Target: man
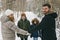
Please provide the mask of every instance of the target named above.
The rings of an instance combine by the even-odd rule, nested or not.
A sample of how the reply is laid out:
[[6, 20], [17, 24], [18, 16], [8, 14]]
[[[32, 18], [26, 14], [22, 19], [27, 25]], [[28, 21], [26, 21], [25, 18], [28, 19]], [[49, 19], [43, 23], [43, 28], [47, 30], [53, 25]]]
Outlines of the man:
[[[25, 13], [22, 13], [21, 16], [21, 18], [18, 22], [18, 27], [26, 31], [28, 31], [29, 25], [30, 27], [30, 24], [29, 19], [28, 21]], [[17, 34], [19, 38], [20, 36], [21, 40], [25, 40], [23, 39], [27, 40], [28, 36], [20, 34]]]
[[56, 13], [51, 11], [51, 5], [49, 4], [44, 4], [42, 8], [42, 10], [45, 16], [44, 17], [39, 25], [37, 26], [40, 26], [35, 28], [39, 30], [42, 29], [42, 40], [57, 40], [56, 35], [55, 28], [56, 30], [55, 25], [55, 19], [57, 16], [57, 14]]
[[29, 33], [28, 32], [23, 30], [19, 28], [15, 25], [14, 20], [13, 11], [9, 9], [7, 11], [6, 9], [5, 16], [4, 14], [1, 18], [2, 28], [1, 26], [2, 30], [2, 34], [3, 40], [15, 40], [15, 32], [16, 32], [23, 35], [29, 35]]

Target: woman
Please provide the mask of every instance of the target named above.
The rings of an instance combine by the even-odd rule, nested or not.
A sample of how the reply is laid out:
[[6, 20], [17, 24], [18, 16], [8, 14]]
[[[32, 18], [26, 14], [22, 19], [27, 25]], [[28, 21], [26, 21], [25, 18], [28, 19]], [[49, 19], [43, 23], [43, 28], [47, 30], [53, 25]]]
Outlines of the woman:
[[5, 16], [4, 14], [1, 18], [2, 27], [1, 28], [3, 40], [15, 40], [15, 32], [16, 32], [23, 35], [27, 35], [27, 32], [29, 36], [29, 33], [28, 32], [18, 28], [15, 24], [14, 21], [13, 11], [8, 9], [7, 11], [6, 9]]
[[[18, 27], [26, 31], [28, 31], [28, 29], [30, 25], [30, 23], [27, 19], [25, 13], [22, 13], [21, 16], [21, 18], [18, 22]], [[28, 36], [20, 34], [17, 34], [19, 38], [20, 36], [21, 40], [25, 40], [23, 39], [27, 40]]]

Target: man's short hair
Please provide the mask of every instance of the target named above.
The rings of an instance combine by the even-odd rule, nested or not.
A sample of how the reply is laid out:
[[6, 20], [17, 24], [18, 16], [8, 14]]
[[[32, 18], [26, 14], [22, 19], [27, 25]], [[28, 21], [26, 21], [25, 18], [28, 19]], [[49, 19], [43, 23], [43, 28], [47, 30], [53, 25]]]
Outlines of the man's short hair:
[[44, 6], [42, 7], [47, 6], [49, 7], [47, 8], [51, 8], [51, 5], [47, 3], [42, 5]]

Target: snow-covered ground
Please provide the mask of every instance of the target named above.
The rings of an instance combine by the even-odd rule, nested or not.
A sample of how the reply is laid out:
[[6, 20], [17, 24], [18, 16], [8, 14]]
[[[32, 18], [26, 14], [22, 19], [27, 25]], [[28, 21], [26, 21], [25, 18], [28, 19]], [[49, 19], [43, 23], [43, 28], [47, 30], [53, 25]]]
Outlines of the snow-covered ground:
[[[41, 18], [37, 17], [37, 15], [32, 12], [25, 12], [25, 13], [27, 17], [27, 18], [30, 22], [31, 24], [32, 19], [35, 18], [37, 18], [40, 22], [41, 20]], [[15, 18], [15, 22], [17, 26], [17, 23], [20, 18], [20, 16], [21, 13], [19, 11], [20, 14], [19, 13], [17, 17], [17, 13], [16, 11], [14, 16]], [[1, 32], [1, 21], [0, 24], [0, 40], [3, 40]], [[58, 29], [56, 29], [56, 31], [58, 39], [59, 40], [59, 36], [60, 32], [59, 34], [60, 30]], [[29, 35], [28, 40], [33, 40], [33, 38], [29, 38], [31, 37]], [[21, 39], [16, 36], [16, 40], [20, 40]], [[2, 12], [0, 15], [0, 19], [3, 14]], [[41, 40], [40, 36], [38, 39]]]

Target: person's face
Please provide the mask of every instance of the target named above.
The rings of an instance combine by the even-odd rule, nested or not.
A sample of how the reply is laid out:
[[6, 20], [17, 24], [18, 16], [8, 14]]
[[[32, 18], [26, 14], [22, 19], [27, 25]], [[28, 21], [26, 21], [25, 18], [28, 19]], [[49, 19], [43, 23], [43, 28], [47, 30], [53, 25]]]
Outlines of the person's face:
[[25, 16], [20, 17], [23, 19], [21, 20], [25, 20], [26, 19]]
[[34, 20], [34, 24], [37, 24], [36, 20], [35, 22]]
[[8, 16], [11, 21], [14, 21], [14, 17], [12, 13], [11, 15]]
[[45, 6], [43, 8], [42, 6], [42, 11], [45, 15], [46, 14], [50, 11], [50, 8], [47, 7], [49, 6]]

